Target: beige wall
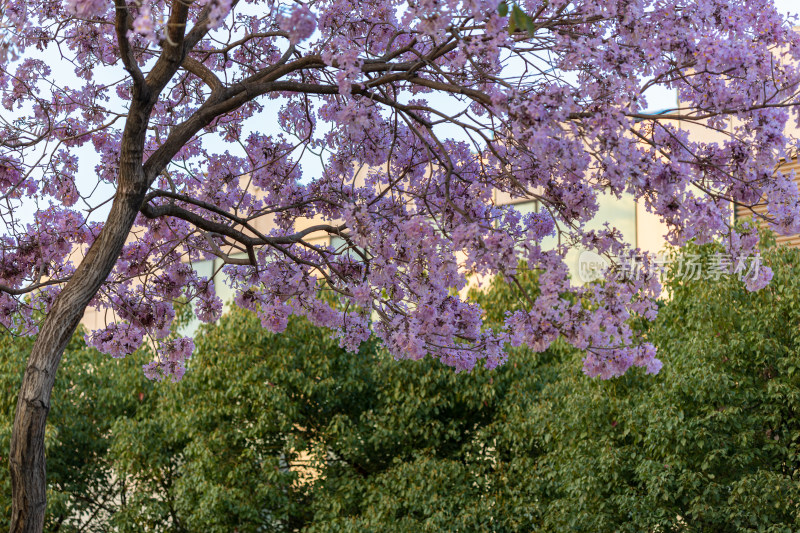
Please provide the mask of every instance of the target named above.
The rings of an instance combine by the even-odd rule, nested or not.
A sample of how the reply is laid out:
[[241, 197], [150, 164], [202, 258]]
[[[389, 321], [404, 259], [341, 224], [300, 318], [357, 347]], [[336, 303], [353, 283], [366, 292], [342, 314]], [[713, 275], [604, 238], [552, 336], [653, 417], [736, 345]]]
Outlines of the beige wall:
[[636, 208], [636, 245], [644, 251], [657, 254], [665, 250], [666, 244], [665, 236], [667, 229], [666, 225], [661, 221], [659, 216], [649, 212], [641, 203], [637, 203]]

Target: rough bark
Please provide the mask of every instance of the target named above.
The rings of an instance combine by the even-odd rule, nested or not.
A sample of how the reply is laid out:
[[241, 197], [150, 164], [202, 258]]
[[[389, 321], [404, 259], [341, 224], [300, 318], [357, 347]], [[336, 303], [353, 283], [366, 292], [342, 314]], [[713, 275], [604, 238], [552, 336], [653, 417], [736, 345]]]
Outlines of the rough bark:
[[50, 398], [57, 369], [66, 345], [74, 332], [88, 304], [114, 265], [129, 232], [144, 194], [117, 195], [107, 224], [72, 279], [58, 297], [46, 318], [36, 340], [25, 371], [18, 399], [9, 459], [13, 493], [11, 527], [12, 532], [41, 532], [44, 525], [46, 498], [46, 475], [44, 441], [45, 425], [50, 406]]
[[[103, 229], [72, 277], [57, 297], [42, 325], [27, 365], [19, 394], [9, 457], [12, 485], [12, 514], [10, 531], [37, 533], [43, 531], [46, 503], [46, 471], [44, 441], [45, 427], [55, 375], [66, 345], [73, 334], [87, 306], [108, 276], [117, 260], [145, 198], [148, 187], [181, 146], [180, 139], [172, 138], [158, 158], [143, 165], [143, 149], [150, 115], [159, 95], [184, 61], [187, 53], [208, 31], [208, 5], [203, 10], [196, 25], [184, 36], [191, 1], [173, 0], [170, 17], [167, 26], [168, 36], [161, 55], [146, 77], [139, 68], [128, 44], [129, 14], [124, 2], [117, 0], [115, 25], [123, 64], [133, 80], [131, 104], [122, 137], [117, 190], [111, 210]], [[214, 116], [207, 116], [196, 124], [190, 136], [212, 120]]]
[[12, 511], [10, 531], [14, 533], [39, 533], [43, 530], [46, 504], [46, 471], [44, 441], [46, 420], [50, 407], [50, 399], [57, 369], [66, 346], [80, 321], [87, 306], [111, 271], [117, 260], [141, 206], [148, 186], [148, 181], [142, 168], [142, 150], [152, 99], [140, 93], [130, 111], [123, 136], [117, 192], [104, 227], [70, 280], [56, 298], [42, 325], [26, 367], [20, 390], [13, 429], [9, 459], [12, 484]]

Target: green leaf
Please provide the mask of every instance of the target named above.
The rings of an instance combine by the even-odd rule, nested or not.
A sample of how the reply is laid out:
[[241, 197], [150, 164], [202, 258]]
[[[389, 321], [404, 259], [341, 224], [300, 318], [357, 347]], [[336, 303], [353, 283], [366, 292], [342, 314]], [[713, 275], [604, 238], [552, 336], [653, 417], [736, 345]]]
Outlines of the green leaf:
[[[511, 10], [511, 21], [513, 24], [514, 30], [509, 30], [513, 33], [518, 29], [526, 28], [527, 24], [527, 20], [530, 20], [527, 16], [518, 5], [514, 4]], [[511, 29], [511, 23], [510, 26]]]
[[501, 17], [505, 17], [508, 15], [509, 7], [508, 9], [508, 4], [504, 1], [503, 1], [498, 4], [498, 13]]

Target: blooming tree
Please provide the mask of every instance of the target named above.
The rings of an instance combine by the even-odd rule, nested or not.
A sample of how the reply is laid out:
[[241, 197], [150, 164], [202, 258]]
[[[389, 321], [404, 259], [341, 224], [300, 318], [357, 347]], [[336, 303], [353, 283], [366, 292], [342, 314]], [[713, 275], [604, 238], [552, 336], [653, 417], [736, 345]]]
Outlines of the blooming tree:
[[[10, 461], [14, 492], [13, 531], [39, 531], [45, 507], [44, 427], [52, 385], [62, 352], [88, 305], [106, 311], [107, 326], [88, 334], [89, 343], [114, 357], [124, 357], [146, 341], [158, 347], [159, 357], [144, 367], [147, 377], [180, 379], [193, 346], [191, 339], [169, 336], [175, 300], [188, 297], [201, 321], [215, 320], [223, 309], [211, 279], [198, 275], [191, 263], [220, 257], [240, 306], [257, 311], [265, 328], [279, 332], [293, 313], [333, 330], [343, 346], [355, 350], [373, 331], [396, 357], [418, 359], [428, 354], [459, 370], [503, 364], [505, 343], [543, 350], [559, 336], [587, 353], [583, 368], [589, 376], [614, 377], [637, 365], [658, 372], [655, 350], [629, 326], [631, 317], [654, 318], [660, 286], [646, 254], [638, 276], [608, 275], [604, 283], [573, 286], [563, 256], [575, 244], [617, 257], [631, 252], [616, 229], [586, 230], [598, 207], [599, 194], [628, 194], [665, 221], [672, 244], [724, 237], [732, 254], [748, 254], [757, 246], [757, 234], [731, 231], [729, 205], [771, 201], [765, 219], [784, 232], [800, 231], [797, 190], [791, 176], [773, 175], [777, 159], [793, 142], [783, 134], [796, 100], [800, 39], [772, 6], [734, 0], [525, 0], [514, 6], [491, 0], [340, 1], [322, 0], [287, 5], [255, 0], [8, 0], [2, 6], [0, 93], [5, 110], [0, 129], [0, 215], [6, 225], [0, 239], [0, 324], [18, 334], [38, 334], [20, 389]], [[482, 309], [459, 296], [469, 273], [502, 275], [513, 283], [521, 264], [541, 272], [536, 293], [521, 291], [525, 309], [509, 314], [501, 330], [482, 329]], [[661, 114], [647, 113], [647, 90], [659, 86], [678, 90], [680, 106]], [[538, 201], [539, 211], [523, 216], [512, 207], [493, 205], [493, 190]], [[688, 122], [723, 139], [706, 143], [680, 127]], [[747, 285], [755, 290], [770, 281], [768, 268]], [[337, 237], [335, 247], [311, 239], [319, 233]], [[321, 296], [330, 290], [339, 295], [340, 307]], [[270, 230], [255, 222], [268, 217]], [[552, 234], [559, 244], [542, 244]]]

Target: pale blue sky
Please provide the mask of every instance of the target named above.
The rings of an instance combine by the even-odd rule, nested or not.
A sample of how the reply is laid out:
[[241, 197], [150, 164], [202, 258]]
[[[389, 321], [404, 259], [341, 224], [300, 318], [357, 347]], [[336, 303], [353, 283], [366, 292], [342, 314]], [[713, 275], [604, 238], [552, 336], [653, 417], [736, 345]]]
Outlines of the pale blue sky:
[[788, 12], [794, 14], [800, 14], [800, 0], [775, 0], [775, 4], [780, 12]]

